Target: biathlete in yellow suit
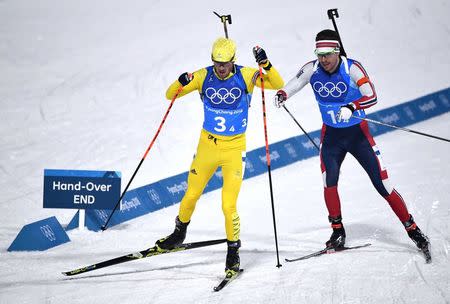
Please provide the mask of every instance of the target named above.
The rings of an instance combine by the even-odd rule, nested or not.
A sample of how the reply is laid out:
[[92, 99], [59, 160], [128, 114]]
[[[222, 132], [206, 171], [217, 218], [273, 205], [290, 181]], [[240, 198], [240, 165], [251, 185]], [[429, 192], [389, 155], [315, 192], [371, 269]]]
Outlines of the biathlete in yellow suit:
[[[182, 85], [183, 89], [179, 95], [181, 97], [195, 90], [199, 92], [204, 106], [204, 121], [200, 136], [197, 152], [191, 165], [188, 177], [188, 185], [187, 190], [181, 202], [178, 215], [175, 220], [176, 226], [172, 234], [155, 242], [162, 249], [171, 249], [183, 242], [186, 235], [186, 231], [197, 202], [207, 183], [219, 166], [222, 170], [223, 181], [222, 196], [222, 208], [225, 218], [225, 225], [228, 247], [225, 271], [226, 273], [239, 271], [240, 263], [239, 252], [240, 244], [240, 220], [237, 211], [236, 204], [242, 181], [245, 167], [246, 140], [245, 133], [248, 122], [248, 111], [254, 87], [261, 87], [261, 81], [258, 69], [236, 65], [236, 45], [231, 39], [219, 38], [214, 42], [212, 49], [212, 56], [213, 65], [191, 73], [182, 73], [177, 80], [171, 84], [166, 93], [167, 99], [171, 100]], [[265, 89], [279, 89], [284, 86], [284, 81], [268, 59], [264, 50], [256, 46], [253, 50], [256, 61], [266, 71], [263, 75]]]

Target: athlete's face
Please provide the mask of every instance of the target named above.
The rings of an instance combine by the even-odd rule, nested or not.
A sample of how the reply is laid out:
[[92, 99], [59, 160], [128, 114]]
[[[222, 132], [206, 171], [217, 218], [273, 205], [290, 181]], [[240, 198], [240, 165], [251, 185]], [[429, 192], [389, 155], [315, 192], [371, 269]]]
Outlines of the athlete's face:
[[320, 63], [324, 70], [328, 72], [329, 73], [333, 73], [336, 69], [338, 67], [339, 61], [339, 53], [337, 53], [331, 52], [333, 53], [322, 54], [318, 54], [317, 56]]
[[221, 79], [225, 79], [232, 71], [234, 66], [233, 62], [218, 62], [214, 61], [214, 69], [216, 73]]

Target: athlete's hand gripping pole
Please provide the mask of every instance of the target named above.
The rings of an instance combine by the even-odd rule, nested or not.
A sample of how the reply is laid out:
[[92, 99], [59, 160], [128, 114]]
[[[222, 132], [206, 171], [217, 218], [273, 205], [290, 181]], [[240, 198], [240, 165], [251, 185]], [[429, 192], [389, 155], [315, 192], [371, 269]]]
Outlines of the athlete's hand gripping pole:
[[[270, 160], [270, 153], [269, 149], [268, 138], [266, 118], [265, 97], [264, 90], [264, 82], [262, 68], [263, 67], [259, 66], [259, 74], [261, 81], [262, 105], [263, 114], [264, 132], [265, 140], [266, 156], [270, 188], [271, 202], [274, 230], [275, 242], [277, 259], [277, 263], [276, 267], [281, 267], [279, 256], [278, 243], [277, 236], [276, 221], [274, 203], [272, 183], [271, 173]], [[254, 55], [259, 47], [258, 46], [254, 48]]]
[[133, 174], [127, 185], [122, 193], [113, 210], [109, 216], [105, 223], [101, 228], [103, 231], [107, 229], [107, 226], [115, 211], [119, 205], [123, 197], [127, 191], [131, 183], [135, 177], [142, 164], [157, 138], [166, 119], [172, 107], [175, 100], [183, 89], [182, 85], [177, 91], [171, 101], [167, 110], [159, 127], [150, 144], [144, 154]]

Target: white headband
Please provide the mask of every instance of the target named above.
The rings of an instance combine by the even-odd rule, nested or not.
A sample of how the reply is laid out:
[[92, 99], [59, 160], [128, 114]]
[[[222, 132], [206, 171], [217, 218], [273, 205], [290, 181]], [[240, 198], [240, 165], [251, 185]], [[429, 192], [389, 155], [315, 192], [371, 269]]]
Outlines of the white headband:
[[334, 53], [339, 51], [339, 46], [340, 48], [339, 41], [335, 40], [318, 40], [320, 41], [316, 41], [316, 46], [315, 53], [318, 54]]

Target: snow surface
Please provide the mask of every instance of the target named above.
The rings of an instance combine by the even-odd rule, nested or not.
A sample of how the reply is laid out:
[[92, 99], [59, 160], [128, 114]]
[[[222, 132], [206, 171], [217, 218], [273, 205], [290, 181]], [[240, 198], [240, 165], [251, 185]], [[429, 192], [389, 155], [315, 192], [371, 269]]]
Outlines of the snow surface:
[[[288, 264], [283, 259], [310, 253], [322, 247], [330, 232], [323, 196], [318, 157], [312, 158], [272, 172], [280, 254], [283, 267], [277, 270], [268, 180], [267, 174], [244, 181], [238, 204], [242, 228], [241, 264], [245, 271], [240, 278], [218, 294], [212, 292], [224, 270], [225, 244], [127, 263], [71, 278], [62, 277], [61, 272], [146, 248], [172, 231], [178, 205], [133, 220], [99, 233], [78, 230], [68, 232], [72, 241], [44, 252], [6, 252], [23, 225], [54, 215], [66, 226], [76, 211], [42, 208], [43, 169], [48, 168], [122, 171], [123, 184], [128, 181], [160, 123], [168, 105], [164, 97], [166, 87], [184, 71], [192, 71], [210, 64], [210, 47], [215, 38], [223, 34], [222, 26], [212, 11], [232, 15], [233, 24], [228, 26], [229, 34], [238, 43], [238, 64], [255, 66], [250, 49], [255, 45], [262, 45], [287, 82], [305, 62], [313, 58], [313, 39], [318, 30], [332, 27], [326, 15], [326, 9], [337, 7], [334, 1], [229, 1], [217, 3], [204, 0], [188, 3], [184, 1], [50, 1], [1, 0], [0, 5], [0, 180], [0, 303], [277, 303], [450, 303], [450, 197], [449, 193], [450, 147], [447, 143], [399, 131], [376, 137], [393, 181], [419, 225], [432, 241], [433, 264], [426, 264], [383, 199], [373, 189], [367, 176], [350, 155], [343, 164], [340, 189], [349, 246], [370, 242], [371, 247]], [[371, 112], [392, 106], [450, 86], [449, 70], [450, 26], [448, 1], [399, 0], [395, 1], [338, 1], [340, 17], [337, 22], [347, 51], [364, 64], [377, 88], [379, 103]], [[132, 185], [138, 187], [187, 170], [196, 147], [203, 116], [198, 96], [194, 92], [175, 104], [159, 137]], [[225, 237], [220, 204], [220, 190], [201, 196], [186, 241], [194, 241]], [[311, 90], [307, 88], [288, 103], [288, 107], [306, 130], [318, 130], [321, 123]], [[286, 113], [271, 106], [272, 92], [267, 92], [268, 133], [271, 143], [301, 133]], [[264, 145], [260, 93], [255, 89], [248, 132], [248, 151]], [[450, 139], [449, 113], [409, 127]]]

